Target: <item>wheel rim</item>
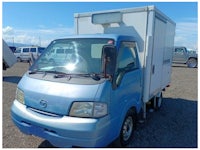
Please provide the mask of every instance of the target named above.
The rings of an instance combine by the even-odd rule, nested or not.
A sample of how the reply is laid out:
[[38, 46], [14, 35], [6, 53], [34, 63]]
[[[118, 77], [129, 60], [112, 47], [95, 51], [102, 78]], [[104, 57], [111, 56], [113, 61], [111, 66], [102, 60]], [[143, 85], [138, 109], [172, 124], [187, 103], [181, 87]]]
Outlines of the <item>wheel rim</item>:
[[123, 127], [123, 139], [124, 141], [128, 141], [132, 134], [133, 128], [133, 118], [130, 116], [128, 116], [125, 121]]
[[190, 67], [194, 67], [192, 68], [196, 67], [197, 63], [196, 59], [189, 59], [188, 62], [188, 66]]

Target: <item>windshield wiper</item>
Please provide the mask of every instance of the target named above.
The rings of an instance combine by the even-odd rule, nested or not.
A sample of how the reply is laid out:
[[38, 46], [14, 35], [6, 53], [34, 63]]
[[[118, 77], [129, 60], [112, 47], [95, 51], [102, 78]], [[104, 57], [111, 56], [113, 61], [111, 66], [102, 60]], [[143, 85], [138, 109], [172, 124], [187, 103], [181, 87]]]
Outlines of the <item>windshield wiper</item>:
[[29, 70], [28, 73], [29, 75], [39, 73], [45, 73], [46, 75], [46, 71], [38, 70], [32, 70], [34, 71]]
[[93, 73], [89, 74], [84, 74], [86, 77], [90, 77], [96, 81], [99, 81], [101, 79], [100, 75]]
[[67, 77], [71, 75], [69, 74], [67, 74], [63, 72], [61, 72], [54, 70], [35, 70], [27, 72], [29, 73], [29, 75], [33, 74], [42, 73], [45, 75], [42, 77], [46, 76], [47, 72], [48, 73], [56, 74], [54, 76], [54, 78], [59, 78], [66, 77], [67, 75]]
[[102, 78], [97, 74], [93, 73], [89, 74], [74, 74], [60, 73], [62, 74], [58, 74], [54, 75], [54, 78], [60, 78], [69, 77], [67, 78], [76, 77], [91, 77], [93, 80], [98, 81]]
[[62, 78], [67, 77], [69, 81], [70, 78], [71, 80], [71, 74], [69, 74], [61, 72], [60, 73], [56, 72], [54, 73], [58, 73], [54, 75], [54, 78]]
[[32, 71], [27, 72], [30, 74], [28, 75], [33, 74], [40, 73], [44, 73], [44, 77], [47, 73], [51, 73], [56, 74], [52, 77], [57, 78], [63, 78], [67, 77], [69, 81], [72, 77], [89, 77], [96, 81], [98, 81], [103, 77], [100, 75], [95, 73], [85, 74], [72, 74], [58, 71], [54, 70], [49, 71], [35, 70], [34, 70]]

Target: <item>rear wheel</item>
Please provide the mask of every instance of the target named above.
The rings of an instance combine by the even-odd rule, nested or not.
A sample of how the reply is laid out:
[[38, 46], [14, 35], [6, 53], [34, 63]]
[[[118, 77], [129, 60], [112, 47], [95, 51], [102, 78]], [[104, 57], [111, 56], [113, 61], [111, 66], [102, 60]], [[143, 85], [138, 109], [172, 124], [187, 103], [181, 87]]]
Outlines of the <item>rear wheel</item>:
[[20, 57], [17, 57], [17, 62], [21, 62], [22, 61]]
[[159, 97], [156, 97], [156, 109], [159, 109], [161, 107], [162, 103], [162, 98], [163, 100], [162, 95], [162, 91]]
[[197, 59], [195, 58], [189, 58], [188, 62], [187, 60], [187, 65], [189, 68], [193, 68], [197, 67]]
[[158, 93], [158, 96], [156, 96], [149, 101], [151, 102], [147, 103], [147, 107], [148, 106], [147, 108], [149, 108], [151, 111], [152, 112], [155, 110], [153, 109], [157, 110], [161, 107], [162, 103], [162, 91], [159, 95]]

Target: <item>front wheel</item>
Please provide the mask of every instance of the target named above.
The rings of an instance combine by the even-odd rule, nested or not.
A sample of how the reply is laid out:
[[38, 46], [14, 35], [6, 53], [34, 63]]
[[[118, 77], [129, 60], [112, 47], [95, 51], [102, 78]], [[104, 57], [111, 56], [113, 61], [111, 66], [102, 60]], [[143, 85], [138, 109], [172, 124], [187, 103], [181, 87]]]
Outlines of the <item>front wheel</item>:
[[131, 141], [133, 137], [135, 128], [136, 128], [136, 112], [132, 109], [130, 109], [127, 113], [125, 117], [124, 121], [121, 128], [120, 135], [117, 139], [118, 140], [115, 140], [113, 144], [114, 144], [114, 147], [124, 147], [128, 145]]
[[187, 66], [190, 68], [194, 68], [197, 67], [197, 59], [195, 58], [190, 58], [187, 62]]

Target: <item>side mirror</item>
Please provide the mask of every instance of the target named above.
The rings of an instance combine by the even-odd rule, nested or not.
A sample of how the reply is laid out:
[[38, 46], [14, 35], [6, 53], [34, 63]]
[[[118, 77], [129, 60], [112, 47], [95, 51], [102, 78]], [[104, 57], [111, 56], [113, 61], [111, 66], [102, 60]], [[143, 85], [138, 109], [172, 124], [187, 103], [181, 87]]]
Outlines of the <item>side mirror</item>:
[[116, 64], [117, 56], [116, 47], [112, 45], [105, 45], [104, 47], [103, 45], [102, 54], [102, 66], [104, 75], [107, 79], [107, 77], [111, 77], [113, 76], [115, 72]]

